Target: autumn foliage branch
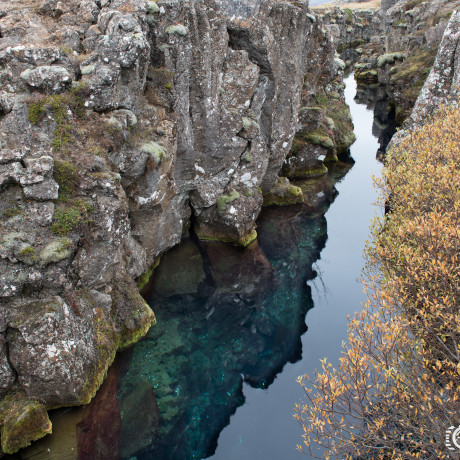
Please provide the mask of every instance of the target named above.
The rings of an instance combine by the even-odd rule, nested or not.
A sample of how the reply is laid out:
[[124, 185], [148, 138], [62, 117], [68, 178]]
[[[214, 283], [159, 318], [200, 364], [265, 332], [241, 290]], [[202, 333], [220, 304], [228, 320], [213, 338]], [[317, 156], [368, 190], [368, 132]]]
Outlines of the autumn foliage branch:
[[460, 108], [444, 107], [426, 125], [415, 130], [388, 155], [382, 179], [376, 181], [382, 192], [381, 201], [389, 204], [392, 211], [372, 225], [373, 243], [366, 248], [367, 263], [364, 284], [369, 298], [362, 311], [349, 320], [348, 341], [344, 344], [338, 366], [334, 368], [324, 360], [321, 369], [312, 376], [305, 375], [298, 379], [306, 393], [306, 400], [296, 406], [295, 413], [304, 430], [302, 449], [309, 448], [315, 453], [315, 446], [321, 446], [324, 457], [372, 459], [447, 459], [449, 452], [445, 444], [445, 429], [460, 424], [460, 224], [459, 220], [460, 198]]

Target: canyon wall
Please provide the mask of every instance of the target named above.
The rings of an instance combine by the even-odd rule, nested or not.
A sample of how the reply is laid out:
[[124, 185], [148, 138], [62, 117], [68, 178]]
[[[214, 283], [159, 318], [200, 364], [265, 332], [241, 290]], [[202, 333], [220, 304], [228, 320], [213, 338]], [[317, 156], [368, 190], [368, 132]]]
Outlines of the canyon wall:
[[[0, 332], [0, 431], [2, 451], [11, 453], [51, 431], [47, 409], [87, 403], [95, 394], [117, 352], [138, 341], [155, 321], [154, 314], [140, 295], [161, 255], [179, 243], [188, 230], [204, 241], [220, 241], [246, 246], [257, 237], [255, 222], [263, 205], [303, 203], [302, 190], [288, 180], [324, 175], [340, 155], [345, 155], [354, 138], [348, 107], [344, 104], [342, 75], [347, 64], [360, 60], [355, 69], [364, 81], [398, 84], [394, 76], [410, 76], [400, 80], [404, 92], [412, 89], [422, 67], [415, 60], [415, 73], [406, 72], [410, 54], [430, 56], [444, 37], [437, 60], [425, 84], [413, 118], [422, 118], [442, 101], [454, 100], [459, 82], [458, 13], [451, 16], [453, 2], [415, 3], [410, 11], [407, 1], [382, 5], [382, 12], [320, 12], [312, 15], [307, 2], [200, 0], [71, 0], [67, 2], [20, 0], [0, 3]], [[398, 90], [391, 90], [395, 100], [400, 101]], [[431, 65], [421, 70], [428, 75]]]
[[[9, 454], [51, 431], [47, 409], [87, 403], [94, 395], [118, 349], [129, 347], [145, 334], [156, 318], [139, 293], [162, 253], [177, 244], [191, 225], [198, 238], [247, 245], [256, 237], [255, 221], [263, 204], [303, 202], [302, 191], [280, 176], [289, 155], [291, 164], [299, 153], [312, 161], [294, 177], [328, 172], [322, 161], [326, 155], [331, 160], [354, 139], [346, 134], [352, 128], [347, 111], [343, 107], [338, 128], [324, 107], [330, 97], [343, 106], [342, 67], [326, 29], [309, 11], [307, 2], [274, 2], [97, 0], [0, 2], [0, 333], [0, 405], [1, 449]], [[298, 129], [308, 132], [311, 119], [322, 130], [319, 137], [303, 136], [301, 148], [290, 151]], [[320, 87], [323, 96], [321, 106], [299, 120], [300, 107], [313, 99]]]

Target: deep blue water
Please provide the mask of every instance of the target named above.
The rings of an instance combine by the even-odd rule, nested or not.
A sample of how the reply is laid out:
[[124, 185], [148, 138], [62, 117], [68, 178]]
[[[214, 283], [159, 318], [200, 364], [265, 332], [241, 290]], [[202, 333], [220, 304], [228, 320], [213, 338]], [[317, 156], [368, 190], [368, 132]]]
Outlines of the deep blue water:
[[[346, 99], [350, 107], [357, 139], [351, 148], [351, 154], [356, 162], [344, 179], [335, 184], [338, 195], [325, 215], [327, 226], [327, 241], [314, 268], [320, 275], [310, 283], [314, 308], [308, 311], [305, 321], [309, 330], [301, 337], [302, 349], [302, 358], [295, 363], [288, 363], [269, 388], [263, 391], [244, 385], [243, 390], [246, 402], [231, 419], [229, 424], [220, 435], [216, 452], [212, 458], [216, 460], [247, 459], [284, 460], [309, 458], [296, 451], [296, 445], [301, 443], [301, 428], [292, 416], [294, 404], [302, 400], [302, 390], [295, 380], [298, 376], [306, 373], [310, 374], [320, 366], [319, 359], [326, 357], [333, 363], [337, 362], [342, 341], [346, 339], [347, 315], [359, 310], [364, 297], [361, 284], [357, 281], [360, 277], [364, 262], [362, 255], [371, 220], [379, 211], [373, 204], [377, 198], [376, 192], [373, 188], [371, 174], [380, 175], [381, 165], [376, 159], [376, 152], [379, 148], [378, 137], [382, 134], [374, 120], [372, 112], [376, 104], [382, 104], [385, 99], [382, 89], [361, 89], [358, 93], [352, 75], [346, 79]], [[353, 99], [357, 93], [357, 101]]]
[[[328, 356], [334, 363], [338, 357], [342, 340], [346, 338], [347, 316], [360, 308], [363, 297], [361, 284], [357, 282], [363, 265], [362, 253], [375, 207], [376, 194], [372, 186], [371, 173], [379, 174], [380, 166], [376, 159], [378, 140], [373, 135], [373, 116], [367, 106], [355, 104], [356, 85], [352, 77], [347, 80], [347, 99], [350, 105], [358, 139], [350, 152], [357, 164], [338, 164], [327, 177], [303, 183], [309, 205], [266, 209], [258, 221], [259, 242], [244, 250], [223, 244], [195, 242], [192, 237], [164, 257], [154, 278], [152, 295], [148, 299], [157, 316], [158, 323], [143, 342], [136, 346], [126, 372], [120, 375], [118, 397], [119, 405], [140, 391], [149, 393], [153, 389], [161, 422], [158, 428], [156, 418], [149, 427], [142, 420], [138, 408], [126, 408], [121, 426], [121, 452], [123, 457], [136, 455], [138, 459], [199, 459], [211, 456], [215, 459], [302, 459], [295, 446], [301, 442], [301, 429], [292, 418], [293, 406], [302, 399], [302, 390], [296, 382], [297, 377], [318, 367], [320, 358]], [[146, 433], [144, 445], [131, 438], [131, 428], [125, 437], [123, 426], [137, 423]]]
[[[258, 221], [258, 241], [246, 249], [215, 243], [200, 243], [191, 235], [164, 256], [154, 275], [148, 300], [157, 315], [157, 324], [143, 341], [119, 356], [94, 400], [84, 408], [59, 410], [52, 413], [53, 433], [22, 452], [18, 458], [51, 459], [77, 459], [183, 460], [209, 458], [217, 460], [286, 460], [307, 458], [295, 450], [301, 441], [301, 428], [293, 419], [293, 408], [303, 397], [296, 378], [319, 367], [319, 359], [327, 356], [334, 364], [339, 356], [341, 343], [346, 337], [347, 315], [359, 310], [363, 295], [359, 278], [363, 263], [362, 253], [371, 219], [378, 211], [373, 204], [377, 196], [372, 186], [371, 173], [379, 175], [380, 165], [376, 159], [380, 141], [389, 139], [382, 129], [386, 122], [386, 103], [383, 89], [357, 89], [353, 77], [346, 79], [346, 97], [351, 109], [358, 141], [350, 148], [353, 159], [334, 165], [327, 176], [299, 183], [307, 199], [305, 205], [265, 208]], [[373, 109], [381, 118], [373, 123]]]

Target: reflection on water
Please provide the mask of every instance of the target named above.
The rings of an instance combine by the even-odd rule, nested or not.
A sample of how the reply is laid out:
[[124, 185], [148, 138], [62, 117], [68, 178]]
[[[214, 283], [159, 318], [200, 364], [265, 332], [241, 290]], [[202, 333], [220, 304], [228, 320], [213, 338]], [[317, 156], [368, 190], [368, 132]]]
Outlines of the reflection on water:
[[[259, 240], [245, 249], [217, 243], [198, 243], [189, 238], [165, 256], [155, 274], [149, 303], [156, 312], [158, 322], [146, 339], [135, 347], [127, 370], [119, 378], [118, 401], [122, 409], [121, 454], [125, 458], [135, 455], [139, 459], [200, 459], [214, 453], [219, 434], [237, 408], [244, 403], [242, 388], [243, 381], [256, 388], [267, 388], [286, 363], [298, 361], [302, 355], [301, 336], [305, 331], [305, 314], [312, 305], [310, 288], [306, 282], [314, 276], [312, 264], [318, 258], [326, 240], [326, 223], [324, 213], [334, 196], [334, 182], [350, 168], [348, 164], [339, 164], [331, 175], [302, 185], [311, 195], [306, 206], [293, 206], [282, 209], [267, 208], [258, 221]], [[138, 406], [146, 407], [147, 401], [136, 406], [124, 403], [125, 399], [151, 398], [152, 388], [155, 396], [155, 406], [150, 409], [159, 412], [161, 418], [152, 419], [150, 425], [142, 421]], [[131, 436], [133, 424], [144, 433], [142, 444]]]
[[357, 103], [366, 105], [367, 109], [373, 111], [374, 115], [372, 129], [372, 134], [377, 138], [380, 145], [377, 152], [377, 159], [383, 159], [387, 146], [396, 131], [395, 111], [394, 107], [389, 107], [389, 100], [387, 95], [385, 86], [381, 85], [374, 85], [370, 86], [360, 85], [357, 89], [356, 95], [354, 99]]
[[[279, 208], [265, 208], [258, 222], [258, 240], [245, 249], [223, 244], [198, 242], [192, 234], [180, 245], [166, 254], [154, 274], [149, 303], [155, 311], [158, 322], [145, 339], [130, 350], [120, 354], [95, 399], [83, 409], [63, 409], [52, 413], [54, 435], [43, 439], [21, 453], [18, 458], [51, 459], [146, 459], [153, 460], [202, 459], [215, 453], [219, 435], [239, 406], [245, 403], [245, 388], [267, 389], [277, 376], [286, 374], [287, 363], [296, 363], [312, 348], [305, 348], [305, 338], [333, 332], [331, 317], [331, 329], [306, 333], [305, 316], [313, 304], [310, 282], [317, 275], [313, 267], [327, 241], [327, 225], [325, 213], [338, 194], [336, 186], [351, 168], [353, 161], [332, 165], [327, 176], [299, 183], [306, 198], [306, 204]], [[358, 92], [359, 101], [374, 107], [383, 99], [375, 89], [373, 99], [368, 92]], [[340, 187], [342, 198], [348, 201], [340, 206], [343, 214], [357, 202], [351, 202], [346, 191]], [[314, 317], [308, 314], [308, 324], [317, 329]], [[359, 264], [360, 252], [355, 250], [354, 263]], [[275, 402], [292, 409], [284, 399]], [[266, 453], [251, 458], [267, 459]], [[287, 445], [279, 448], [287, 453]]]

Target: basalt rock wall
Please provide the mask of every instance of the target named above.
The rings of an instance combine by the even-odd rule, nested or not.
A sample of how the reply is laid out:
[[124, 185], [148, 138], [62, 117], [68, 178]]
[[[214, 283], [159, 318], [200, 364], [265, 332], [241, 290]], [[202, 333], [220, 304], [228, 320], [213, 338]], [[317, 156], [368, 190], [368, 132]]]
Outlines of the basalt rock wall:
[[246, 245], [256, 236], [255, 223], [265, 196], [273, 198], [273, 189], [302, 200], [301, 190], [278, 178], [298, 129], [300, 104], [319, 84], [340, 99], [340, 62], [335, 61], [329, 34], [309, 11], [307, 2], [249, 2], [105, 0], [0, 1], [0, 333], [0, 432], [2, 451], [11, 453], [52, 430], [46, 412], [49, 408], [87, 403], [97, 390], [117, 350], [136, 342], [156, 320], [138, 292], [161, 254], [178, 243], [190, 224], [200, 238]]
[[460, 2], [456, 0], [436, 0], [428, 2], [416, 0], [401, 0], [382, 3], [380, 15], [382, 28], [380, 33], [373, 36], [368, 45], [362, 46], [361, 55], [355, 65], [355, 78], [364, 83], [378, 83], [387, 85], [387, 91], [392, 105], [395, 109], [397, 121], [401, 124], [410, 114], [422, 87], [433, 65], [445, 31], [453, 12], [460, 7]]

